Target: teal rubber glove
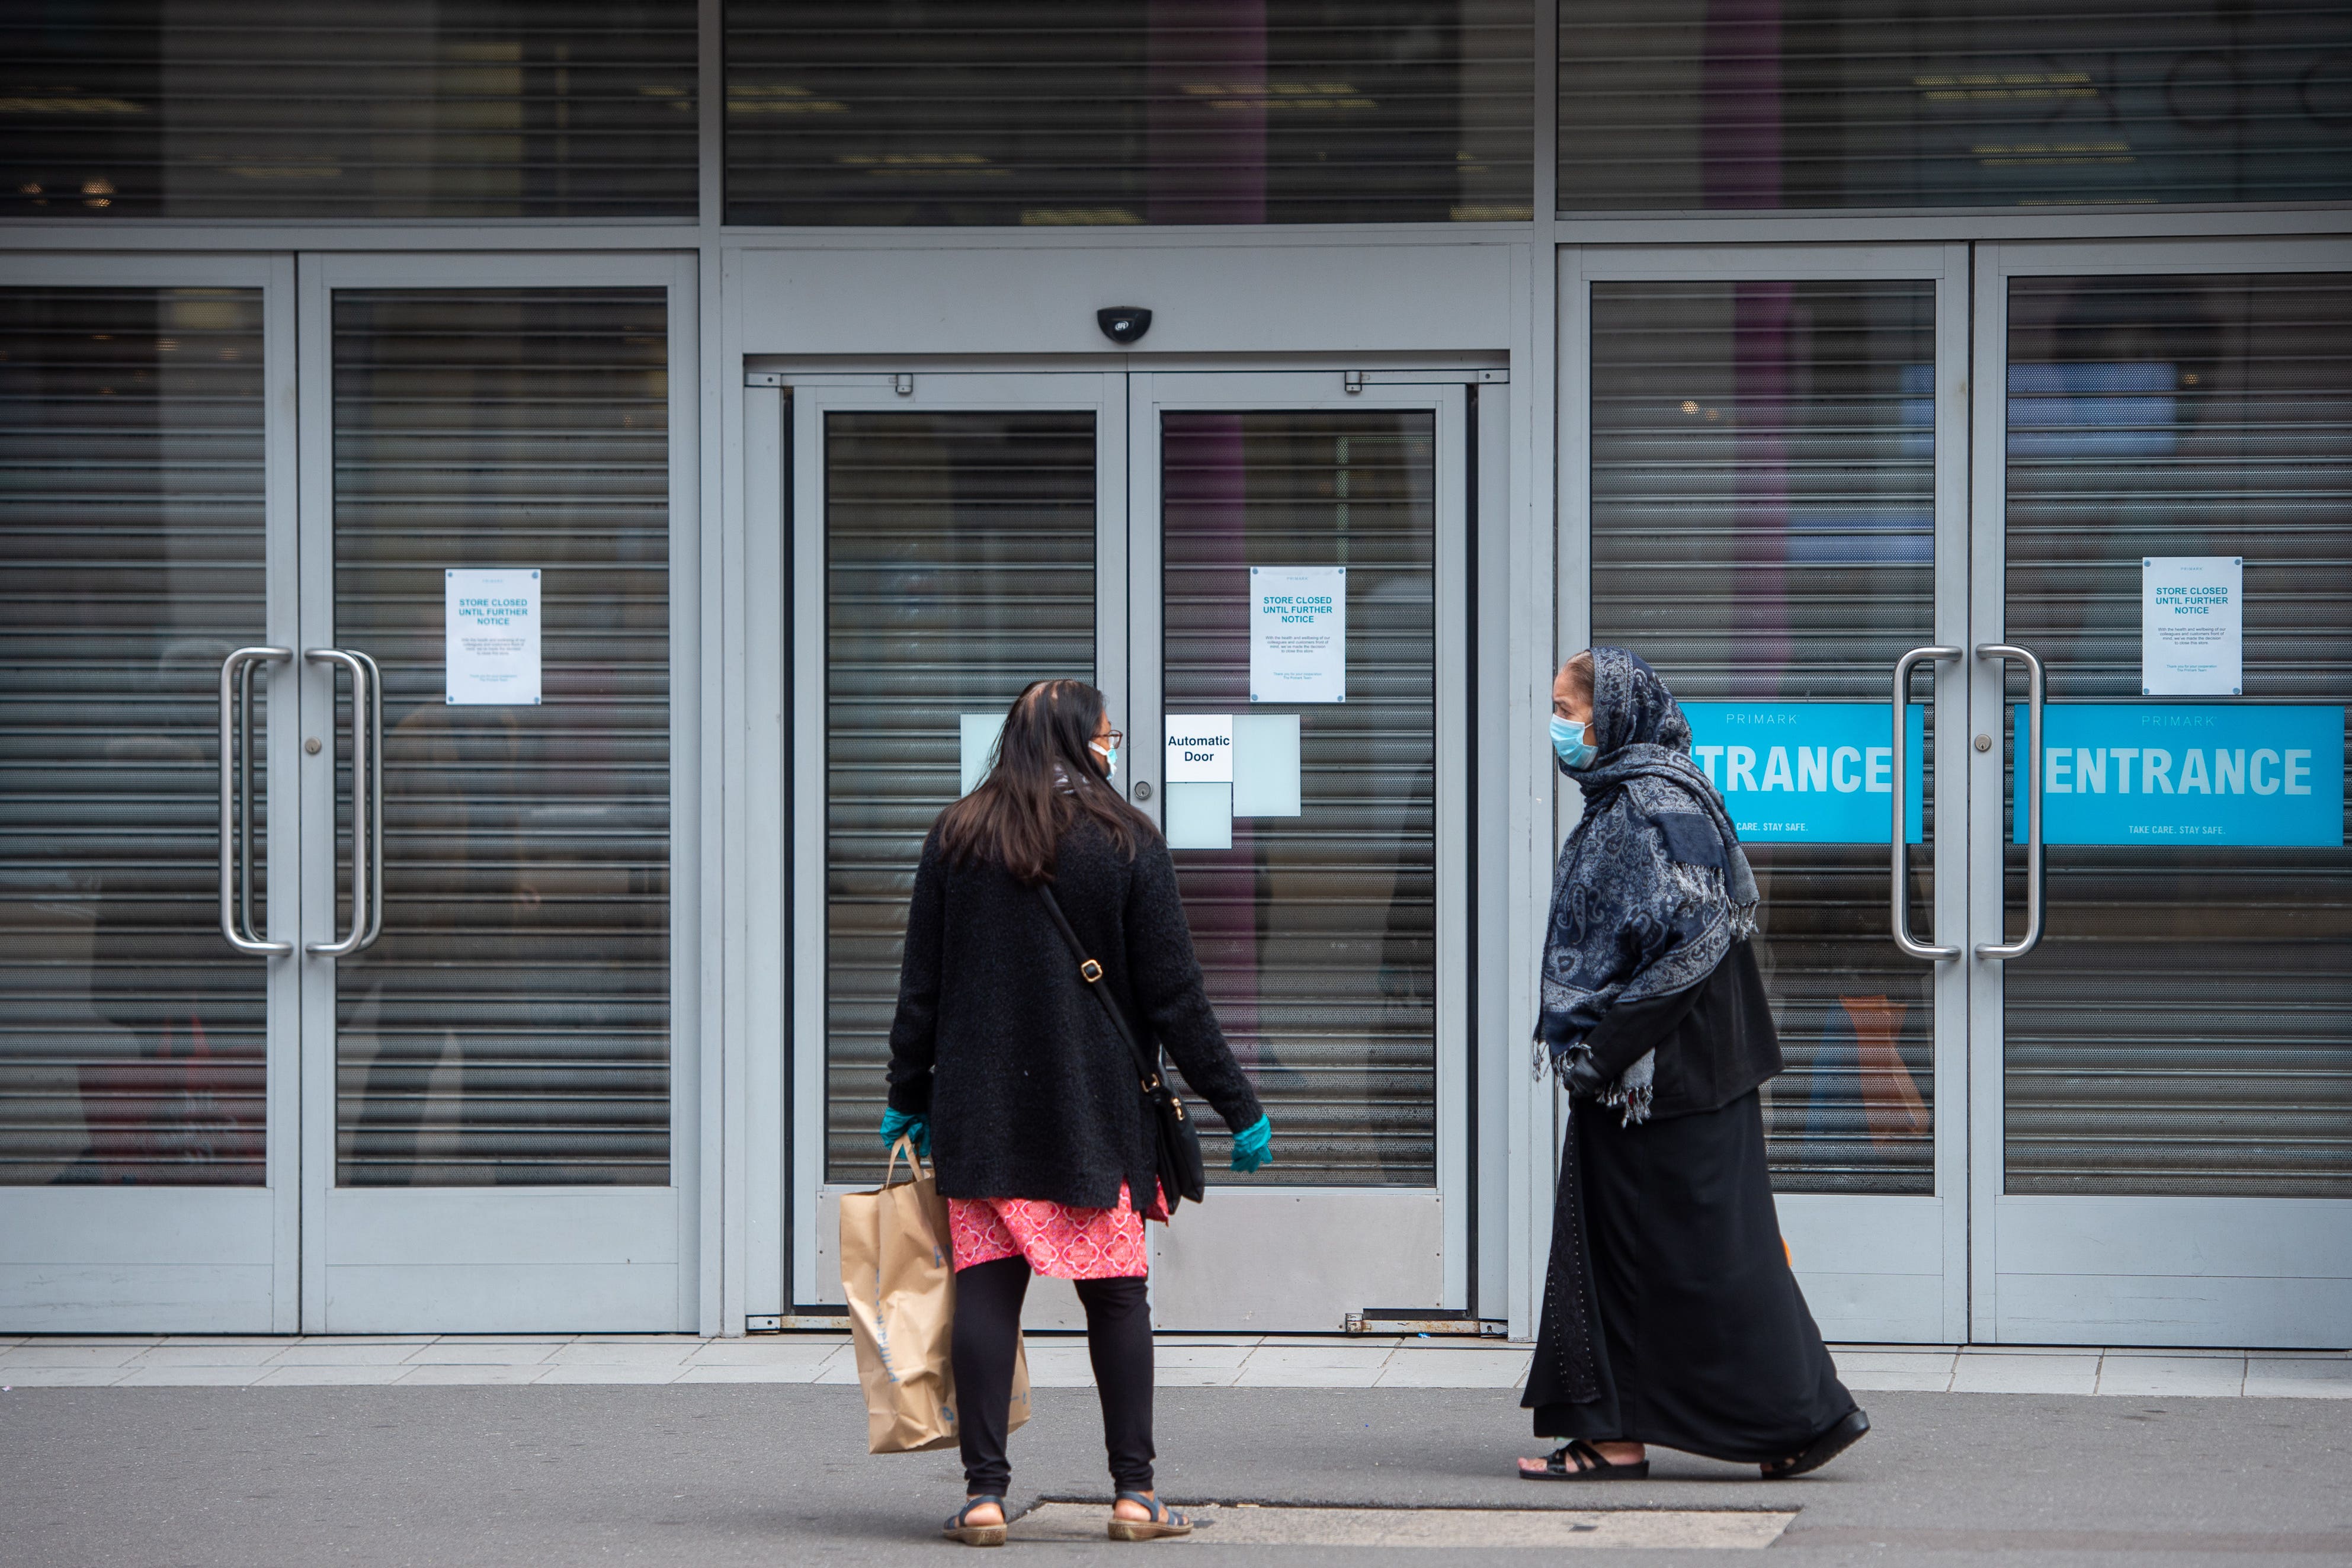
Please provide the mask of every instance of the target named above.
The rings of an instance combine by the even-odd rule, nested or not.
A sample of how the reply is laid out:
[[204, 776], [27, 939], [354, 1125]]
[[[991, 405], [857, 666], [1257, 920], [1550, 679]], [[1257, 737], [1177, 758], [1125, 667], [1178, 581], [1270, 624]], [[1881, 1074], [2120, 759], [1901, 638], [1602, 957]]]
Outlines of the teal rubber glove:
[[1271, 1124], [1268, 1116], [1262, 1114], [1255, 1122], [1234, 1135], [1230, 1168], [1236, 1173], [1252, 1174], [1270, 1161]]
[[916, 1152], [920, 1157], [929, 1158], [930, 1154], [929, 1124], [926, 1116], [904, 1113], [895, 1109], [887, 1109], [877, 1133], [886, 1148], [894, 1147], [901, 1135], [911, 1138]]

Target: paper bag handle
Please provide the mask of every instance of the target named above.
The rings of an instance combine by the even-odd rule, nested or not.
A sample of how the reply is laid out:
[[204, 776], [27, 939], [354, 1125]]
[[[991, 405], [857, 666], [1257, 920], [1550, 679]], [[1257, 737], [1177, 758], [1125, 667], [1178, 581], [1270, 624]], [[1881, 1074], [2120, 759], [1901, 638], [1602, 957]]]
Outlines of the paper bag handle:
[[910, 1135], [903, 1134], [892, 1145], [883, 1186], [886, 1189], [892, 1185], [901, 1151], [905, 1152], [909, 1167], [908, 1181], [920, 1180], [924, 1173], [921, 1158], [915, 1148]]

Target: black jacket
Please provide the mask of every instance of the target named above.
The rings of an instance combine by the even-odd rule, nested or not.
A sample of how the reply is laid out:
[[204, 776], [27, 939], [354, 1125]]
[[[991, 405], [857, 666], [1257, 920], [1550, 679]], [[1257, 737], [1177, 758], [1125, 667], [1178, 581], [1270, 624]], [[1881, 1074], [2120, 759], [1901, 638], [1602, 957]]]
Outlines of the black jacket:
[[1587, 1040], [1602, 1082], [1612, 1082], [1646, 1051], [1655, 1050], [1651, 1116], [1654, 1120], [1719, 1109], [1780, 1071], [1784, 1064], [1766, 992], [1749, 940], [1737, 941], [1706, 979], [1675, 993], [1612, 1006]]
[[[1105, 1015], [1037, 893], [996, 866], [949, 867], [935, 828], [925, 844], [913, 890], [888, 1072], [890, 1107], [929, 1119], [938, 1189], [948, 1197], [1026, 1197], [1097, 1208], [1114, 1206], [1123, 1179], [1139, 1210], [1150, 1205], [1155, 1177], [1154, 1144], [1132, 1057]], [[1261, 1116], [1259, 1102], [1223, 1039], [1203, 988], [1167, 846], [1155, 837], [1127, 860], [1100, 826], [1083, 817], [1059, 841], [1055, 894], [1081, 941], [1108, 971], [1104, 982], [1147, 1050], [1156, 1039], [1192, 1088], [1237, 1132]]]

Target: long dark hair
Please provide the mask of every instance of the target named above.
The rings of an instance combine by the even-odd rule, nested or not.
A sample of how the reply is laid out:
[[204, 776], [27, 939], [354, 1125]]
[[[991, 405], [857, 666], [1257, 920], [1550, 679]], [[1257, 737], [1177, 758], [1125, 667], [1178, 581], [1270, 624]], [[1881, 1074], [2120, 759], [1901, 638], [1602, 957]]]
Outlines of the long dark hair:
[[1082, 681], [1057, 679], [1034, 682], [1013, 701], [1003, 727], [995, 764], [982, 783], [947, 810], [940, 819], [940, 846], [950, 864], [998, 863], [1024, 884], [1052, 880], [1058, 840], [1083, 815], [1100, 824], [1121, 853], [1130, 857], [1157, 833], [1149, 819], [1126, 802], [1097, 771], [1089, 748], [1107, 710], [1100, 691]]

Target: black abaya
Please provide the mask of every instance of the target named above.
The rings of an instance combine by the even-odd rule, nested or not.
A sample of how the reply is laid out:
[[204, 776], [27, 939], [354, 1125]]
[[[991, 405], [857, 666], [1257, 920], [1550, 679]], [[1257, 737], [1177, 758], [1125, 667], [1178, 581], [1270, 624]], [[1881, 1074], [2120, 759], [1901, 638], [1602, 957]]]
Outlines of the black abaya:
[[[1582, 1322], [1601, 1326], [1584, 1356], [1560, 1338], [1577, 1331], [1548, 1301], [1525, 1399], [1538, 1437], [1645, 1442], [1726, 1460], [1760, 1463], [1790, 1457], [1853, 1408], [1786, 1260], [1770, 1191], [1759, 1096], [1753, 1089], [1717, 1109], [1622, 1126], [1621, 1113], [1586, 1099], [1574, 1103], [1560, 1197], [1564, 1206], [1581, 1200], [1582, 1224], [1557, 1227], [1551, 1288], [1582, 1295]], [[1582, 1259], [1559, 1257], [1581, 1228]], [[1588, 1366], [1593, 1398], [1573, 1398]]]

